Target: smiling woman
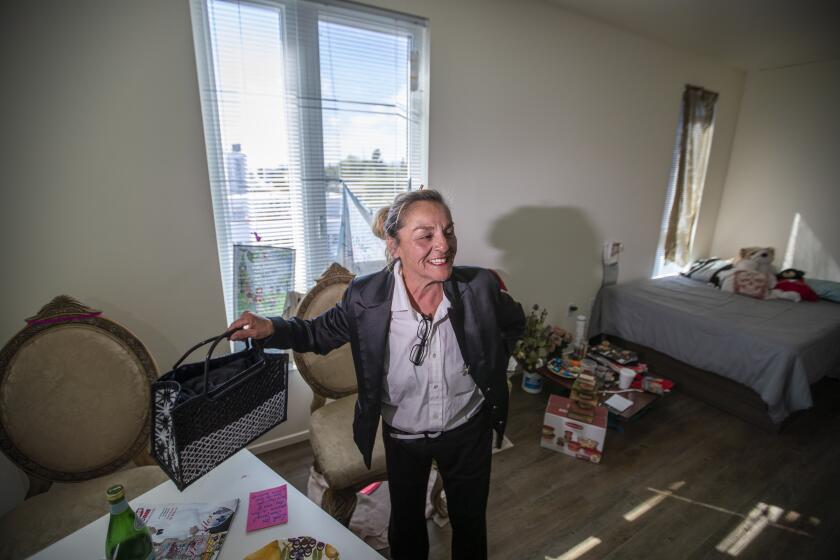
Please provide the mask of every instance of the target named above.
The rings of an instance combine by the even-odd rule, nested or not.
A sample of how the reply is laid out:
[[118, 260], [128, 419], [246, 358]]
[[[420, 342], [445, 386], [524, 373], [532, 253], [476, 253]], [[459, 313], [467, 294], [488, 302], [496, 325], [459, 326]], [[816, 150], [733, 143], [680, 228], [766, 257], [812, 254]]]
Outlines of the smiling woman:
[[446, 491], [453, 531], [452, 558], [487, 558], [486, 514], [494, 430], [500, 447], [507, 420], [508, 398], [506, 370], [511, 350], [524, 331], [525, 318], [521, 307], [502, 289], [498, 277], [487, 269], [454, 266], [457, 244], [450, 210], [437, 190], [420, 190], [399, 194], [391, 206], [378, 212], [373, 231], [386, 242], [388, 266], [373, 274], [353, 279], [339, 304], [312, 320], [259, 317], [247, 312], [230, 327], [246, 327], [231, 337], [265, 338], [268, 346], [326, 354], [350, 341], [359, 389], [353, 428], [354, 438], [368, 468], [381, 418], [391, 505], [389, 539], [392, 559], [427, 558], [429, 546], [424, 516], [426, 491], [432, 462], [436, 462]]
[[386, 254], [391, 268], [399, 260], [401, 273], [412, 305], [425, 315], [432, 315], [443, 298], [442, 284], [452, 273], [457, 244], [451, 213], [440, 194], [434, 190], [410, 191], [398, 196], [393, 205], [378, 214], [377, 219], [382, 221], [382, 225], [373, 224], [375, 233], [387, 242]]

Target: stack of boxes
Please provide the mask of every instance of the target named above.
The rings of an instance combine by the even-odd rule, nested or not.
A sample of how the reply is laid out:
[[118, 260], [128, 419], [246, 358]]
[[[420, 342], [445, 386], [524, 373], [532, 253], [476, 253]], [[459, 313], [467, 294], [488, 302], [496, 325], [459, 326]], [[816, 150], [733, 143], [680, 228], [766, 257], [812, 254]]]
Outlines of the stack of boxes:
[[596, 379], [591, 375], [581, 373], [575, 381], [574, 381], [570, 396], [571, 403], [568, 412], [568, 417], [575, 420], [592, 424], [595, 415], [595, 411], [598, 405], [598, 399]]

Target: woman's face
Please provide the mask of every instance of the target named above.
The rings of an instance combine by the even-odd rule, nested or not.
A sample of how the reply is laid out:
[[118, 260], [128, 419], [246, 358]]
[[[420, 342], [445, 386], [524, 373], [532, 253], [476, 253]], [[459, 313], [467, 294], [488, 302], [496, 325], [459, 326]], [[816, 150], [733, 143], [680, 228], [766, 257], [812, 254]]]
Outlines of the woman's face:
[[389, 237], [388, 244], [392, 257], [400, 259], [404, 276], [415, 282], [426, 284], [432, 282], [442, 282], [450, 278], [457, 248], [457, 242], [451, 217], [443, 205], [430, 201], [420, 201], [412, 204], [403, 218], [403, 227], [397, 232], [399, 244]]

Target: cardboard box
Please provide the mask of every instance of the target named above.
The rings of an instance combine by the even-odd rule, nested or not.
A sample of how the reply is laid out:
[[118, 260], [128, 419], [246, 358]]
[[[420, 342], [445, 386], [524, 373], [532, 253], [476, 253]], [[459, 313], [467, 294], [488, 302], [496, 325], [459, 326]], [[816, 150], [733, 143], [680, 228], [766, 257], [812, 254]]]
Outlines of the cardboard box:
[[559, 452], [596, 463], [600, 463], [603, 453], [608, 415], [606, 407], [602, 406], [596, 407], [592, 423], [586, 423], [568, 418], [567, 414], [570, 403], [569, 399], [552, 394], [547, 405], [541, 437], [541, 446]]

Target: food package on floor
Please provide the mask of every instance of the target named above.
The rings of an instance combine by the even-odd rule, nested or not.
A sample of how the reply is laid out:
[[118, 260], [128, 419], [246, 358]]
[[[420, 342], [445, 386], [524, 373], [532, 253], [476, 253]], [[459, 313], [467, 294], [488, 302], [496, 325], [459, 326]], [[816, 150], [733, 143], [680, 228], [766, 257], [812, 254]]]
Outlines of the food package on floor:
[[638, 355], [632, 351], [624, 349], [608, 341], [604, 341], [599, 344], [590, 348], [590, 352], [603, 357], [621, 366], [625, 367], [631, 364], [635, 364], [638, 360]]
[[594, 416], [591, 422], [584, 422], [567, 417], [572, 402], [567, 398], [552, 394], [549, 399], [544, 418], [541, 439], [541, 446], [559, 452], [596, 463], [601, 461], [603, 453], [607, 424], [607, 409], [603, 406], [597, 406], [594, 411]]

